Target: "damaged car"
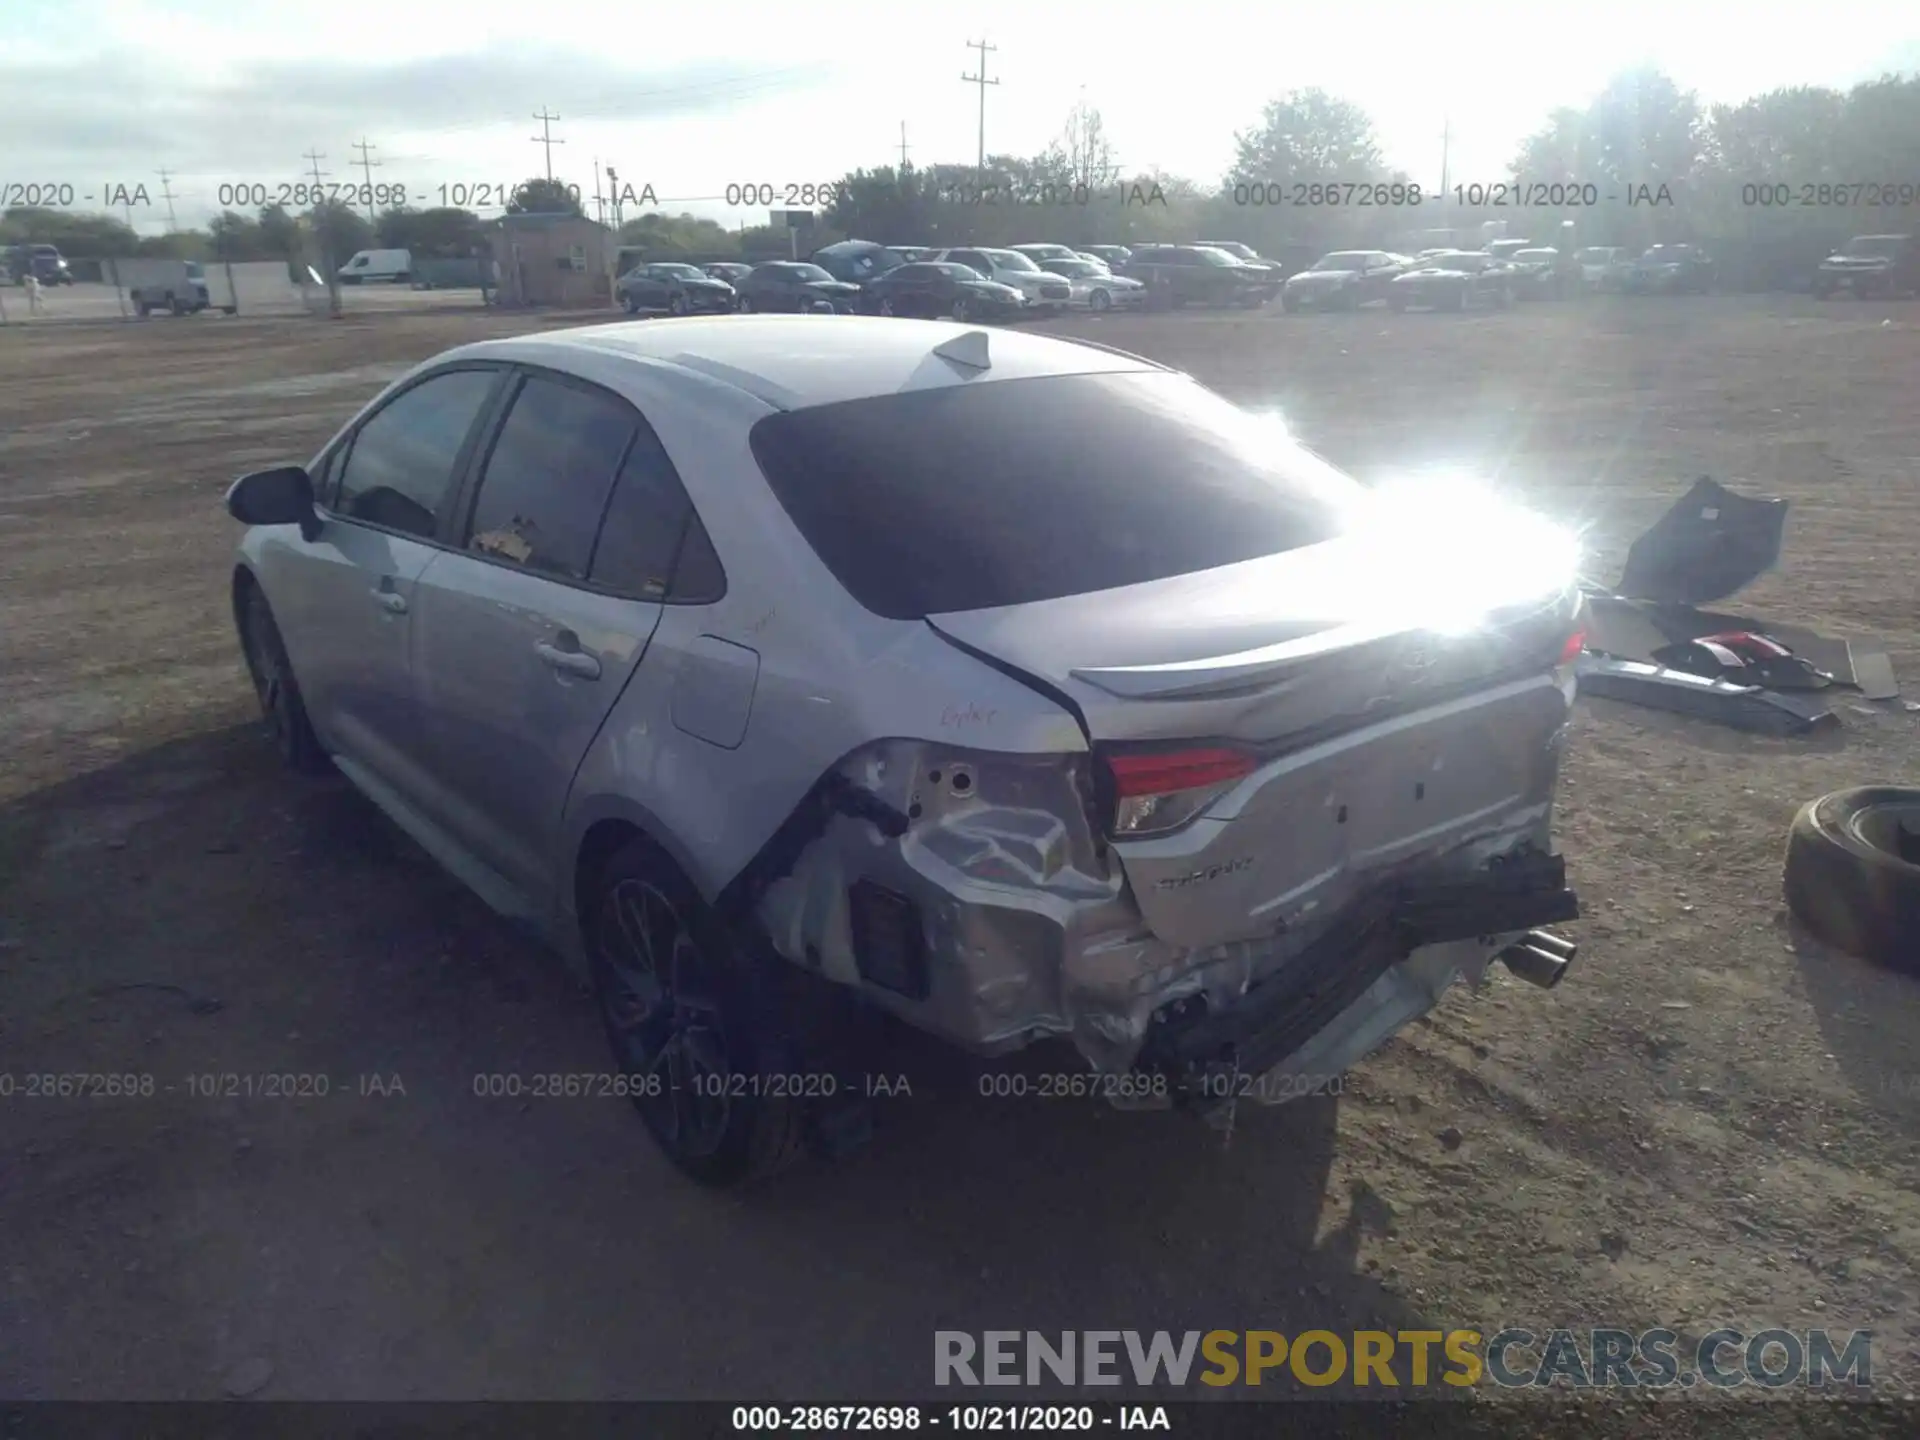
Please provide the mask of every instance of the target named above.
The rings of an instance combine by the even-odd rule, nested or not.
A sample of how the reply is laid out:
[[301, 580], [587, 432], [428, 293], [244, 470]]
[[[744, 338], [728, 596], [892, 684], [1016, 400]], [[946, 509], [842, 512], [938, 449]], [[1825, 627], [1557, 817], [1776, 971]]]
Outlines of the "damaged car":
[[592, 986], [626, 1094], [669, 1158], [698, 1181], [721, 1186], [768, 1172], [817, 1143], [837, 1082], [812, 1017], [835, 1006], [883, 1013], [986, 1057], [1063, 1036], [1098, 1076], [1152, 1078], [1133, 1090], [1217, 1119], [1237, 1102], [1306, 1093], [1259, 1077], [1339, 1074], [1495, 961], [1541, 988], [1559, 982], [1574, 946], [1548, 928], [1579, 913], [1550, 829], [1581, 644], [1577, 546], [1558, 529], [1466, 481], [1370, 491], [1303, 448], [1277, 419], [1240, 409], [1185, 375], [1110, 347], [941, 322], [759, 315], [581, 328], [459, 346], [394, 381], [311, 459], [236, 480], [226, 506], [246, 527], [230, 576], [231, 611], [271, 737], [295, 769], [337, 770], [491, 906], [547, 939]]

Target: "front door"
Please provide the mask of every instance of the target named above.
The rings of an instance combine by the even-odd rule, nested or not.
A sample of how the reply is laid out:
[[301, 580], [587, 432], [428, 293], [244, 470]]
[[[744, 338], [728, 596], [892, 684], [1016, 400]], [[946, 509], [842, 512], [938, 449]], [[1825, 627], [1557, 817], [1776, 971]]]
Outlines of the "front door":
[[413, 611], [420, 577], [439, 553], [434, 542], [477, 423], [505, 372], [498, 368], [466, 368], [435, 374], [396, 394], [335, 449], [318, 481], [323, 523], [315, 541], [294, 538], [285, 583], [274, 588], [275, 612], [316, 731], [330, 751], [357, 762], [403, 792], [416, 788], [421, 737], [409, 673]]

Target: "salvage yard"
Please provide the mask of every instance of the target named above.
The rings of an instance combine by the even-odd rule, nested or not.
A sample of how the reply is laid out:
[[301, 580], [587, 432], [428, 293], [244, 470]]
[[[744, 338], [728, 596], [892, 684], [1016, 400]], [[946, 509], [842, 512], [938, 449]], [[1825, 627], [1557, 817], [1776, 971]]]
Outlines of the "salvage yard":
[[[1241, 1116], [1228, 1140], [1178, 1115], [1111, 1112], [1095, 1101], [981, 1097], [977, 1066], [902, 1038], [875, 1066], [913, 1091], [881, 1100], [874, 1144], [739, 1197], [702, 1194], [671, 1170], [622, 1100], [481, 1098], [474, 1077], [605, 1071], [605, 1046], [590, 1001], [347, 788], [284, 775], [259, 736], [227, 605], [229, 479], [310, 452], [393, 374], [447, 346], [539, 324], [495, 313], [428, 314], [0, 330], [0, 1056], [0, 1394], [25, 1398], [926, 1398], [937, 1329], [1528, 1328], [1873, 1329], [1875, 1391], [1902, 1394], [1920, 1370], [1920, 985], [1823, 950], [1786, 919], [1779, 868], [1788, 823], [1804, 800], [1857, 783], [1920, 783], [1920, 712], [1837, 694], [1837, 732], [1774, 739], [1602, 701], [1583, 701], [1564, 784], [1559, 835], [1586, 910], [1575, 969], [1550, 993], [1494, 969], [1346, 1078], [1344, 1095]], [[1787, 624], [1881, 637], [1912, 699], [1920, 690], [1920, 305], [1731, 296], [1534, 304], [1492, 315], [1189, 313], [1052, 323], [1185, 369], [1245, 404], [1279, 407], [1302, 438], [1365, 479], [1436, 463], [1495, 476], [1587, 534], [1596, 579], [1614, 580], [1627, 544], [1699, 475], [1792, 502], [1781, 566], [1729, 604]], [[28, 1099], [25, 1076], [126, 1075], [150, 1095]], [[197, 1076], [327, 1076], [325, 1097], [206, 1094]]]

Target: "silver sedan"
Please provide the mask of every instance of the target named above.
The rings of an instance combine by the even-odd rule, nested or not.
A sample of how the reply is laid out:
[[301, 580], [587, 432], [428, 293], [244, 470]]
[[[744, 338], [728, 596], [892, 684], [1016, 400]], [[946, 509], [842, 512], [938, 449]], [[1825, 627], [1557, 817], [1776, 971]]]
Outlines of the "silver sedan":
[[1149, 295], [1148, 288], [1141, 282], [1116, 275], [1101, 261], [1076, 258], [1050, 258], [1037, 261], [1041, 269], [1068, 281], [1071, 287], [1070, 309], [1102, 312], [1113, 309], [1129, 310], [1143, 308]]
[[338, 771], [490, 905], [548, 939], [591, 982], [626, 1093], [672, 1161], [711, 1185], [762, 1174], [844, 1127], [858, 1065], [816, 1020], [856, 1000], [986, 1054], [1065, 1034], [1113, 1090], [1215, 1110], [1242, 1095], [1278, 1101], [1305, 1085], [1239, 1086], [1237, 1076], [1338, 1074], [1495, 958], [1541, 986], [1557, 981], [1572, 947], [1538, 928], [1575, 913], [1548, 831], [1577, 650], [1575, 557], [1548, 527], [1498, 503], [1381, 501], [1257, 418], [1175, 372], [1107, 347], [939, 322], [757, 315], [620, 324], [468, 344], [424, 363], [365, 406], [308, 462], [243, 476], [226, 501], [246, 529], [229, 578], [240, 643], [275, 741], [296, 769]]

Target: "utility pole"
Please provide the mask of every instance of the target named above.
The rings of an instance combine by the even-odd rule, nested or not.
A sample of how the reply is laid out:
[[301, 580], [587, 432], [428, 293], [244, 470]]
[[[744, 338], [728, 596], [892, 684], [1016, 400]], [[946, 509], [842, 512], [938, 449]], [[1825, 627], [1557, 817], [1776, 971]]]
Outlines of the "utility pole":
[[164, 167], [157, 172], [162, 182], [163, 194], [168, 210], [168, 225], [169, 233], [177, 233], [178, 229], [175, 213], [174, 200], [170, 188], [170, 173]]
[[594, 197], [596, 208], [596, 219], [597, 223], [605, 224], [605, 203], [601, 188], [601, 168], [597, 156], [593, 161], [595, 182]]
[[906, 136], [906, 123], [903, 119], [900, 124], [900, 168], [903, 173], [909, 166], [908, 156], [909, 147]]
[[531, 137], [534, 143], [541, 143], [545, 149], [546, 161], [546, 178], [550, 183], [553, 178], [551, 155], [551, 147], [555, 144], [563, 144], [565, 140], [556, 140], [551, 137], [550, 130], [551, 123], [561, 118], [558, 114], [548, 114], [544, 106], [542, 111], [535, 114], [533, 118], [541, 121], [543, 125], [543, 135], [538, 137]]
[[611, 205], [613, 216], [613, 228], [618, 232], [622, 225], [621, 204], [618, 183], [617, 170], [610, 164], [606, 170]]
[[963, 82], [977, 85], [979, 89], [979, 129], [978, 168], [979, 178], [984, 179], [985, 167], [985, 112], [986, 90], [989, 85], [998, 86], [1001, 82], [997, 79], [987, 79], [987, 54], [997, 52], [997, 47], [983, 42], [968, 42], [967, 48], [976, 50], [979, 54], [979, 75], [962, 75]]
[[326, 158], [323, 152], [305, 152], [304, 158], [310, 162], [315, 197], [312, 213], [316, 218], [315, 228], [320, 245], [324, 279], [329, 294], [331, 315], [335, 318], [342, 318], [343, 312], [338, 281], [329, 239], [325, 230], [318, 221], [323, 213], [320, 208], [324, 185], [324, 173], [320, 168], [320, 161]]
[[1443, 204], [1450, 190], [1449, 156], [1450, 146], [1450, 117], [1443, 120], [1441, 182], [1441, 197]]
[[371, 152], [378, 147], [369, 145], [364, 139], [351, 146], [361, 152], [359, 162], [365, 176], [367, 213], [370, 223], [377, 223], [371, 169], [382, 163], [371, 159]]

